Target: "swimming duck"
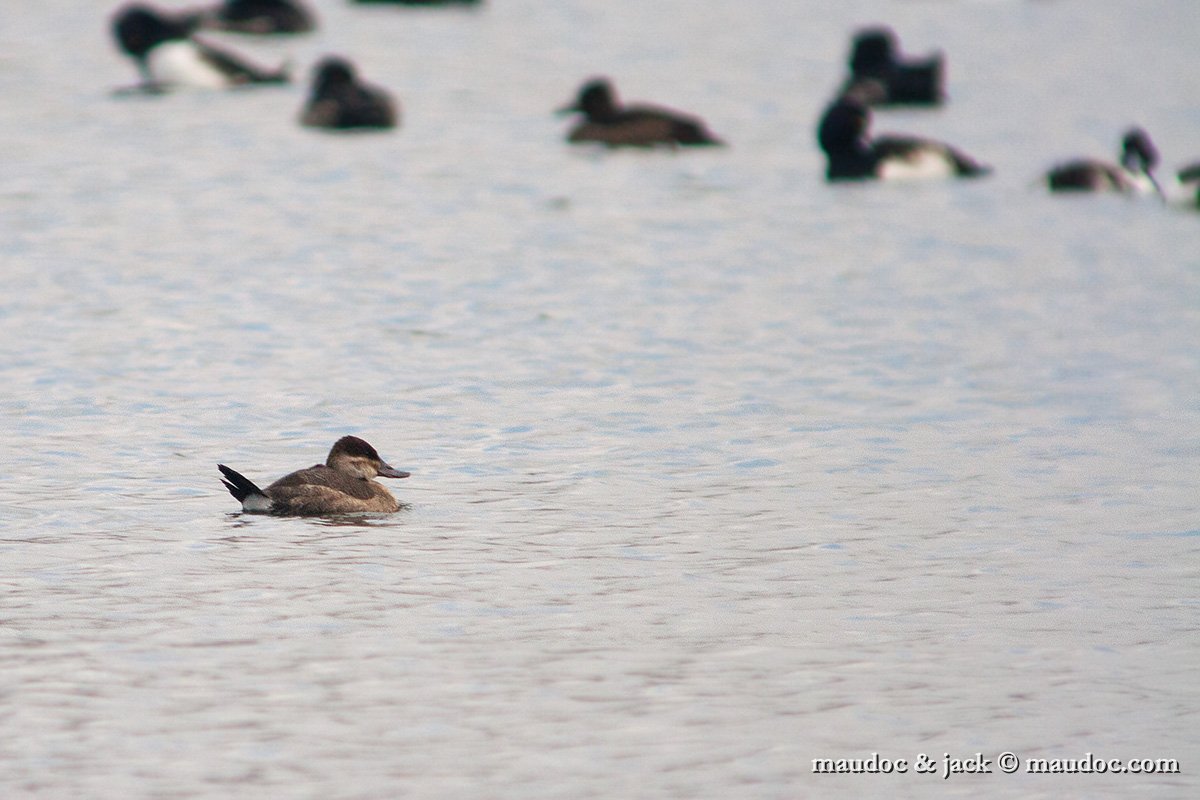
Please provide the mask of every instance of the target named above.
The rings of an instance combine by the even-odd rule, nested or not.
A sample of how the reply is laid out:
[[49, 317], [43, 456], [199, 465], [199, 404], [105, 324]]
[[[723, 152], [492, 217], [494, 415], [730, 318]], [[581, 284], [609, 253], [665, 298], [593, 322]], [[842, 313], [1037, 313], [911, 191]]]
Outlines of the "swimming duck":
[[217, 465], [224, 478], [222, 482], [233, 497], [242, 503], [243, 511], [250, 513], [268, 513], [280, 515], [315, 516], [363, 512], [396, 512], [402, 507], [385, 487], [373, 480], [376, 476], [390, 478], [408, 478], [410, 473], [394, 469], [383, 461], [375, 449], [363, 439], [353, 436], [344, 436], [333, 445], [324, 464], [319, 464], [289, 474], [262, 489], [236, 471], [224, 465]]
[[284, 83], [289, 80], [285, 69], [267, 70], [253, 65], [233, 53], [192, 38], [192, 34], [200, 24], [201, 18], [194, 14], [169, 15], [143, 4], [132, 4], [121, 8], [113, 19], [113, 33], [122, 50], [134, 59], [148, 89], [158, 90], [177, 87], [221, 89], [251, 83]]
[[1049, 189], [1054, 192], [1113, 192], [1129, 194], [1156, 192], [1162, 197], [1162, 190], [1152, 173], [1160, 158], [1146, 131], [1136, 127], [1128, 130], [1122, 140], [1120, 166], [1093, 159], [1078, 159], [1058, 165], [1047, 173], [1046, 179]]
[[396, 125], [398, 116], [394, 102], [384, 90], [358, 80], [353, 65], [343, 58], [332, 56], [324, 58], [315, 68], [311, 94], [301, 116], [301, 123], [306, 126], [336, 129], [363, 128], [391, 128]]
[[1200, 161], [1179, 170], [1177, 178], [1180, 185], [1189, 195], [1188, 202], [1200, 208]]
[[828, 162], [826, 177], [829, 181], [947, 177], [973, 177], [988, 174], [990, 169], [944, 143], [907, 136], [884, 136], [871, 140], [867, 135], [870, 119], [868, 108], [853, 97], [842, 97], [835, 101], [825, 112], [818, 129], [818, 142], [826, 154]]
[[873, 27], [858, 31], [853, 41], [849, 63], [851, 74], [842, 93], [854, 86], [870, 86], [871, 105], [938, 105], [944, 101], [944, 57], [938, 53], [923, 59], [904, 58], [900, 54], [895, 35], [888, 27]]
[[625, 146], [651, 147], [657, 145], [722, 145], [723, 143], [711, 134], [700, 119], [667, 109], [649, 105], [619, 106], [611, 83], [604, 78], [589, 80], [581, 89], [575, 102], [559, 110], [560, 114], [578, 112], [584, 114], [585, 119], [572, 129], [568, 136], [569, 143], [598, 142], [610, 147]]
[[359, 4], [394, 4], [416, 6], [457, 5], [479, 5], [483, 0], [352, 0]]
[[233, 32], [260, 35], [302, 33], [312, 31], [315, 27], [315, 19], [311, 11], [295, 0], [226, 0], [221, 5], [204, 14], [203, 26]]

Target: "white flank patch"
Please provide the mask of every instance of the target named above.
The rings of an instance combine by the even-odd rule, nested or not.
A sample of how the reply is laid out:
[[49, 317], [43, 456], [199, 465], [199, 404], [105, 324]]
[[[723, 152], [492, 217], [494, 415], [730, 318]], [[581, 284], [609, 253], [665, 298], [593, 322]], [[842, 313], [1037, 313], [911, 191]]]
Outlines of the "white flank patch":
[[892, 157], [883, 161], [880, 170], [880, 178], [886, 180], [916, 180], [949, 178], [955, 175], [954, 166], [943, 151], [935, 149], [922, 149], [912, 154], [909, 158], [903, 159]]
[[1142, 195], [1156, 194], [1158, 192], [1152, 179], [1146, 174], [1139, 172], [1132, 172], [1126, 171], [1125, 173], [1135, 194]]
[[269, 498], [262, 494], [252, 493], [245, 498], [242, 503], [243, 511], [250, 513], [267, 513], [271, 511], [271, 502]]
[[148, 63], [151, 74], [155, 81], [169, 86], [209, 89], [225, 89], [229, 84], [227, 77], [204, 59], [198, 48], [189, 41], [170, 41], [161, 44], [152, 49], [148, 55]]

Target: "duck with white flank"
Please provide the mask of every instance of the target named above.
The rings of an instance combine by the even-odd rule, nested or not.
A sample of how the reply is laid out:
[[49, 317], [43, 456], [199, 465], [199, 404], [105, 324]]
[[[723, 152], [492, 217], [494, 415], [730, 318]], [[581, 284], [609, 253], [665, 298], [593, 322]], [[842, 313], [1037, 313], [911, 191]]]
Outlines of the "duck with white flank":
[[179, 87], [217, 89], [257, 83], [286, 83], [289, 79], [285, 69], [270, 70], [253, 65], [236, 54], [191, 37], [200, 23], [200, 18], [193, 14], [170, 15], [140, 3], [121, 7], [113, 20], [113, 33], [121, 49], [135, 60], [144, 81], [144, 88], [156, 91]]
[[1120, 165], [1093, 159], [1077, 159], [1058, 165], [1046, 174], [1046, 183], [1052, 192], [1114, 192], [1124, 194], [1142, 194], [1154, 192], [1163, 197], [1163, 192], [1152, 172], [1159, 162], [1159, 154], [1145, 131], [1139, 128], [1130, 128], [1122, 140]]
[[588, 81], [581, 89], [575, 102], [559, 110], [560, 114], [579, 112], [586, 118], [573, 128], [567, 137], [570, 143], [598, 142], [611, 147], [627, 146], [652, 147], [657, 145], [680, 146], [703, 146], [724, 144], [708, 131], [703, 121], [695, 117], [664, 108], [648, 105], [635, 105], [622, 107], [618, 104], [612, 85], [608, 80], [600, 78]]
[[376, 477], [407, 478], [410, 473], [395, 469], [383, 461], [373, 446], [358, 437], [344, 436], [333, 445], [324, 464], [320, 464], [291, 473], [262, 489], [236, 471], [224, 465], [217, 465], [224, 478], [222, 482], [246, 512], [301, 516], [320, 516], [350, 513], [398, 511], [402, 506], [387, 489], [372, 479]]
[[334, 129], [386, 129], [395, 127], [399, 119], [396, 105], [388, 94], [382, 89], [360, 81], [352, 64], [343, 58], [330, 56], [323, 59], [314, 69], [313, 83], [309, 99], [301, 116], [301, 123], [305, 126]]
[[886, 180], [922, 178], [973, 177], [989, 174], [990, 168], [980, 164], [970, 157], [941, 142], [908, 136], [887, 135], [872, 139], [868, 137], [870, 114], [866, 106], [852, 97], [842, 97], [835, 101], [825, 112], [818, 129], [818, 143], [827, 156], [827, 180], [833, 181], [880, 179]]

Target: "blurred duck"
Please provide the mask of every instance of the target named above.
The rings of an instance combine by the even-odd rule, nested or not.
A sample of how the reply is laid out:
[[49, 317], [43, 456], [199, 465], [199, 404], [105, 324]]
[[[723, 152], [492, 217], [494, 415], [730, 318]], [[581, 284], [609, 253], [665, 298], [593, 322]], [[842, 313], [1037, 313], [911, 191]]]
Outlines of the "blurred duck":
[[260, 35], [305, 33], [315, 29], [315, 18], [311, 11], [295, 0], [227, 0], [212, 10], [203, 13], [201, 24], [205, 27], [240, 33]]
[[134, 4], [120, 8], [113, 20], [113, 31], [120, 48], [134, 59], [147, 89], [158, 90], [183, 87], [217, 89], [256, 83], [286, 83], [289, 79], [285, 69], [271, 70], [257, 67], [231, 52], [192, 38], [192, 34], [199, 24], [199, 18], [192, 14], [170, 15], [146, 5]]
[[559, 110], [559, 114], [582, 113], [585, 118], [571, 130], [567, 138], [571, 143], [598, 142], [611, 147], [626, 146], [649, 147], [660, 145], [678, 146], [720, 145], [724, 144], [711, 134], [700, 119], [667, 109], [649, 105], [619, 106], [612, 86], [608, 80], [600, 78], [588, 81], [581, 89], [575, 102]]
[[483, 0], [352, 0], [359, 4], [386, 4], [416, 6], [474, 5], [479, 5]]
[[938, 105], [944, 101], [944, 57], [939, 53], [920, 60], [901, 56], [895, 35], [888, 27], [876, 27], [859, 30], [854, 39], [849, 60], [851, 74], [843, 88], [843, 95], [853, 87], [858, 87], [860, 98], [871, 105]]
[[1056, 166], [1047, 173], [1046, 179], [1049, 189], [1054, 192], [1113, 192], [1125, 194], [1143, 194], [1153, 191], [1162, 196], [1162, 190], [1152, 173], [1158, 163], [1159, 155], [1146, 132], [1139, 128], [1130, 128], [1122, 140], [1120, 166], [1093, 159], [1077, 159]]
[[1194, 205], [1200, 209], [1200, 162], [1196, 162], [1180, 170], [1177, 175], [1177, 178], [1181, 187], [1188, 195], [1187, 200], [1188, 204]]
[[334, 129], [375, 128], [386, 129], [395, 127], [398, 120], [396, 105], [383, 89], [358, 81], [353, 65], [342, 57], [330, 56], [325, 58], [315, 67], [311, 93], [301, 116], [301, 122], [304, 126]]
[[410, 473], [394, 469], [384, 462], [372, 446], [358, 437], [344, 436], [333, 445], [324, 464], [319, 464], [289, 474], [262, 489], [236, 471], [224, 465], [217, 465], [223, 476], [222, 482], [234, 498], [240, 502], [244, 512], [284, 515], [313, 516], [366, 512], [396, 512], [402, 506], [385, 487], [373, 480], [375, 477], [408, 478]]
[[835, 101], [826, 111], [819, 125], [817, 139], [828, 160], [826, 177], [830, 181], [879, 179], [886, 180], [920, 178], [972, 177], [988, 174], [991, 170], [951, 147], [936, 141], [904, 136], [883, 136], [872, 140], [868, 136], [870, 117], [868, 108], [853, 97], [842, 97]]

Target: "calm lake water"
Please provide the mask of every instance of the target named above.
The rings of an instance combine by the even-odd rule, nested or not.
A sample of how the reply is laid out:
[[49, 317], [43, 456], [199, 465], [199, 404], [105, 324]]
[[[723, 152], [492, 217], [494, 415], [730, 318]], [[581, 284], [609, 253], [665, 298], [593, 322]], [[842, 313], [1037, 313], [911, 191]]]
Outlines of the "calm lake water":
[[[1200, 595], [1200, 212], [1147, 200], [1049, 197], [1036, 183], [1041, 170], [1073, 154], [1111, 158], [1126, 126], [1143, 124], [1163, 152], [1164, 175], [1200, 157], [1200, 4], [1189, 0], [926, 2], [495, 0], [474, 13], [316, 3], [320, 32], [288, 41], [221, 40], [267, 64], [290, 60], [300, 81], [292, 87], [148, 97], [113, 93], [136, 78], [108, 39], [109, 2], [10, 3], [0, 35], [0, 264], [0, 453], [0, 794], [7, 798], [414, 798], [1193, 797], [1200, 791]], [[850, 32], [874, 21], [892, 24], [909, 52], [946, 51], [951, 102], [943, 110], [878, 112], [874, 128], [941, 137], [996, 168], [981, 182], [828, 187], [814, 124], [841, 78]], [[412, 507], [394, 516], [343, 521], [243, 516], [219, 482], [218, 461], [262, 482], [316, 462], [341, 434], [363, 435], [411, 479], [388, 484]], [[610, 74], [622, 95], [698, 112], [732, 147], [700, 152], [606, 153], [564, 145], [567, 122], [551, 115], [592, 74]], [[296, 125], [310, 66], [324, 53], [344, 53], [403, 104], [403, 128], [391, 134], [328, 135]], [[1025, 758], [1078, 759], [1178, 759], [1178, 774], [1028, 774]], [[866, 759], [931, 757], [935, 774], [814, 775], [813, 759]], [[942, 757], [992, 759], [992, 774], [940, 776]], [[1015, 775], [995, 768], [1004, 751], [1023, 759]]]

